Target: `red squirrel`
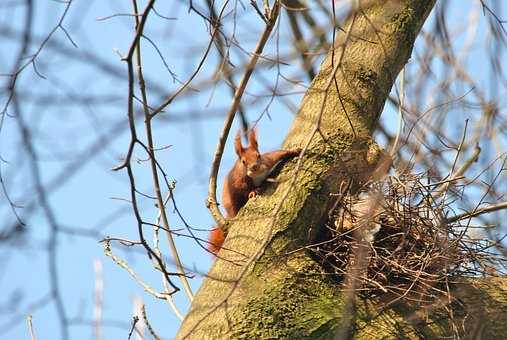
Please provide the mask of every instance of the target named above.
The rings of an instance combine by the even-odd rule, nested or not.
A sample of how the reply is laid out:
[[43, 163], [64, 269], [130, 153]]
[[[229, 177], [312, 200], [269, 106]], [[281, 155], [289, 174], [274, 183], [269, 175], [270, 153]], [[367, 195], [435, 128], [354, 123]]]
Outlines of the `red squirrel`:
[[[235, 217], [240, 209], [245, 205], [249, 198], [255, 197], [260, 191], [260, 187], [279, 162], [289, 158], [299, 155], [300, 151], [295, 151], [279, 150], [261, 154], [259, 153], [256, 133], [253, 129], [248, 132], [248, 146], [244, 148], [241, 141], [240, 133], [236, 134], [234, 145], [238, 159], [226, 177], [224, 181], [222, 197], [222, 203], [226, 211], [226, 218], [230, 219]], [[217, 227], [211, 230], [209, 238], [209, 244], [208, 248], [212, 253], [217, 254], [226, 238], [223, 229]]]

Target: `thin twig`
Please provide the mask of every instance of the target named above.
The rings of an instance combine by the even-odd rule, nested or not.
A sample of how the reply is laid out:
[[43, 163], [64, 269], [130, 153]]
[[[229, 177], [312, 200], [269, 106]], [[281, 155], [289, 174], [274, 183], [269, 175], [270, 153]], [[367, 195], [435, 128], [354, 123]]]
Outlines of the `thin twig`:
[[129, 332], [128, 337], [127, 339], [130, 340], [135, 329], [136, 325], [139, 320], [139, 318], [138, 316], [134, 316], [132, 319], [131, 328]]
[[[160, 221], [162, 209], [159, 209], [154, 227], [153, 235], [154, 247], [155, 252], [162, 258], [162, 255], [160, 249], [160, 238], [159, 240]], [[172, 295], [168, 294], [166, 300], [174, 314], [182, 321], [184, 318], [175, 303], [173, 299]], [[162, 275], [162, 282], [166, 293], [169, 293], [169, 288], [168, 283], [164, 275]], [[171, 192], [169, 191], [166, 195], [164, 202], [164, 207], [170, 198]]]
[[208, 190], [207, 206], [213, 217], [220, 227], [224, 226], [225, 220], [218, 207], [216, 195], [217, 181], [218, 172], [226, 141], [236, 112], [240, 104], [242, 96], [264, 48], [268, 40], [273, 29], [279, 14], [280, 6], [279, 0], [276, 0], [273, 5], [268, 23], [265, 27], [263, 32], [252, 55], [250, 60], [247, 64], [243, 75], [232, 101], [231, 106], [228, 112], [219, 138], [211, 168]]
[[32, 315], [28, 315], [27, 318], [27, 322], [30, 335], [31, 340], [36, 340], [36, 337], [35, 332], [33, 328], [32, 319]]
[[150, 323], [147, 317], [146, 310], [144, 302], [141, 306], [141, 311], [144, 322], [148, 330], [155, 340], [162, 340], [162, 338], [157, 334], [156, 333]]
[[160, 293], [143, 281], [139, 275], [123, 260], [117, 256], [112, 252], [111, 247], [109, 240], [104, 241], [104, 251], [105, 255], [109, 257], [119, 266], [124, 269], [130, 274], [134, 281], [141, 285], [146, 292], [157, 298], [167, 300], [166, 295], [170, 295], [175, 293], [175, 291], [168, 293]]
[[507, 202], [504, 202], [496, 204], [483, 208], [477, 209], [473, 211], [460, 214], [447, 219], [447, 222], [450, 223], [456, 222], [462, 220], [474, 217], [487, 213], [500, 210], [507, 209]]
[[[136, 49], [136, 62], [139, 85], [142, 97], [143, 109], [145, 116], [145, 127], [148, 145], [147, 148], [150, 158], [150, 162], [153, 185], [156, 196], [157, 205], [160, 211], [163, 225], [166, 230], [170, 230], [170, 228], [161, 191], [158, 172], [157, 168], [151, 121], [154, 116], [150, 114], [145, 82], [142, 69], [141, 50], [140, 44], [138, 42]], [[193, 301], [193, 293], [187, 278], [185, 272], [180, 256], [173, 237], [170, 232], [166, 232], [167, 237], [173, 259], [180, 274], [183, 274], [179, 277], [183, 285], [186, 294], [190, 301]], [[138, 15], [137, 1], [133, 0], [135, 14], [136, 28], [140, 23]], [[162, 261], [160, 264], [163, 265]]]

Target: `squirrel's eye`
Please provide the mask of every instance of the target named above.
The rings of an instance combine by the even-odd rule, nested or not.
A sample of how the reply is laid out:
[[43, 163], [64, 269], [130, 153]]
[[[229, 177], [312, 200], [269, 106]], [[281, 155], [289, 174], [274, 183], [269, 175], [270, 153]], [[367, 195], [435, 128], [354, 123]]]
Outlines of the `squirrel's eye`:
[[242, 160], [242, 163], [245, 164], [246, 164], [246, 162], [243, 158]]

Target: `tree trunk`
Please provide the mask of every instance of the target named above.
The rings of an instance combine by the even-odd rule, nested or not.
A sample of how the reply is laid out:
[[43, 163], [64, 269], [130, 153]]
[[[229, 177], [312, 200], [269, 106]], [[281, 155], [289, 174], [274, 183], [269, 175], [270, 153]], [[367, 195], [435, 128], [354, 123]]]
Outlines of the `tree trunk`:
[[[309, 252], [301, 248], [315, 240], [328, 218], [328, 211], [345, 183], [357, 185], [376, 167], [380, 153], [371, 136], [397, 75], [410, 57], [415, 38], [434, 4], [434, 0], [406, 0], [360, 1], [362, 7], [351, 16], [336, 40], [334, 50], [329, 53], [304, 98], [300, 110], [283, 145], [288, 149], [305, 148], [304, 157], [287, 162], [274, 184], [270, 183], [261, 195], [249, 201], [229, 227], [229, 233], [220, 255], [198, 292], [178, 334], [178, 338], [205, 339], [242, 338], [247, 339], [281, 338], [305, 339], [332, 339], [349, 321], [341, 285], [329, 278]], [[373, 300], [358, 300], [356, 307], [356, 318], [349, 334], [357, 338], [430, 337], [452, 334], [451, 325], [445, 320], [437, 320], [440, 311], [435, 309], [424, 323], [419, 311], [389, 309], [376, 316]], [[472, 317], [468, 316], [466, 325], [483, 334], [507, 334], [500, 318], [507, 319], [507, 290], [505, 281], [489, 281], [495, 287], [486, 289], [483, 283], [461, 285], [456, 293], [464, 303], [464, 307], [457, 307], [456, 318], [465, 318], [467, 310], [472, 312]], [[473, 326], [479, 320], [481, 328]]]

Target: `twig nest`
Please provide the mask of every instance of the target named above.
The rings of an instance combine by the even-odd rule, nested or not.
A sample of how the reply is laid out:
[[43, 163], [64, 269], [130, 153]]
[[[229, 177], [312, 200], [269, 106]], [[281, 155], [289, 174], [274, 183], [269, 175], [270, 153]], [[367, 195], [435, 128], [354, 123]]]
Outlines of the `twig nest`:
[[482, 271], [473, 272], [474, 260], [474, 254], [481, 255], [475, 244], [463, 241], [466, 236], [461, 225], [447, 225], [445, 215], [451, 211], [449, 206], [431, 194], [436, 185], [423, 184], [422, 176], [411, 175], [400, 177], [388, 177], [379, 182], [368, 184], [359, 195], [337, 195], [339, 201], [331, 213], [324, 238], [319, 240], [319, 248], [313, 249], [322, 262], [324, 268], [344, 284], [348, 284], [352, 275], [355, 282], [355, 288], [365, 294], [381, 294], [388, 293], [392, 297], [391, 301], [406, 300], [419, 303], [429, 303], [446, 292], [449, 283], [465, 273], [475, 275]]

